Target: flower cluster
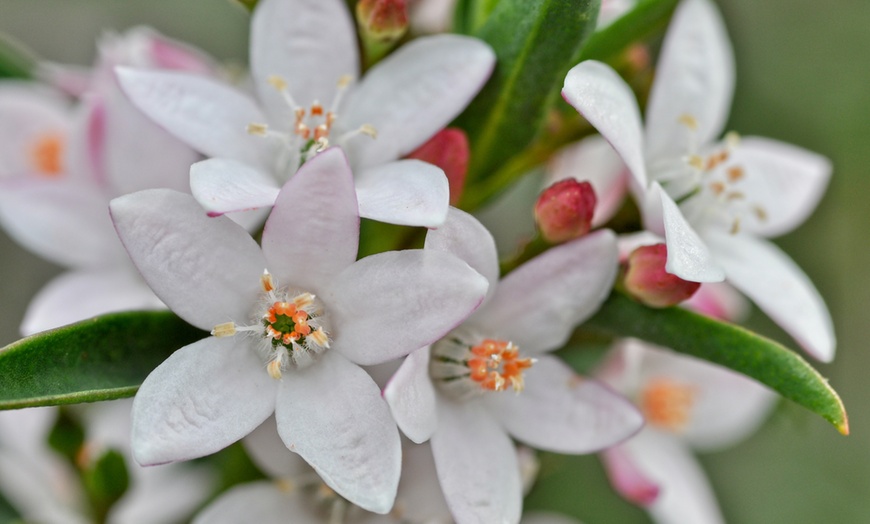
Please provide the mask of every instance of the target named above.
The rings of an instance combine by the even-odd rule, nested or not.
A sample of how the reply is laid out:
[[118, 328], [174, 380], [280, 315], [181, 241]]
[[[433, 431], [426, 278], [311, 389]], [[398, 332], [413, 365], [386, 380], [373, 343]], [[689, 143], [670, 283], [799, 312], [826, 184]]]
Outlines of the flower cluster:
[[[533, 239], [488, 230], [465, 203], [466, 192], [505, 190], [521, 174], [487, 173], [468, 171], [479, 143], [461, 127], [462, 115], [479, 115], [489, 79], [508, 64], [497, 42], [455, 34], [416, 35], [449, 25], [430, 14], [451, 9], [447, 2], [359, 1], [356, 21], [342, 0], [258, 0], [251, 16], [250, 79], [233, 77], [202, 52], [143, 28], [103, 38], [98, 63], [87, 72], [45, 62], [29, 82], [0, 82], [0, 223], [20, 244], [69, 269], [36, 296], [20, 329], [26, 335], [111, 312], [164, 308], [203, 333], [200, 339], [178, 349], [146, 375], [132, 402], [101, 409], [21, 412], [18, 421], [0, 416], [0, 491], [24, 518], [54, 522], [139, 520], [154, 522], [188, 517], [209, 493], [210, 471], [171, 464], [207, 457], [241, 442], [264, 479], [234, 487], [199, 511], [195, 523], [263, 522], [398, 523], [451, 522], [560, 523], [566, 516], [523, 513], [523, 500], [538, 473], [534, 449], [561, 454], [600, 454], [613, 488], [660, 522], [716, 523], [722, 520], [712, 491], [689, 451], [733, 444], [757, 428], [772, 405], [773, 392], [743, 375], [631, 337], [632, 329], [601, 335], [583, 326], [616, 296], [629, 295], [646, 311], [679, 306], [729, 322], [738, 322], [745, 294], [819, 360], [833, 359], [835, 343], [830, 315], [808, 277], [766, 238], [790, 231], [806, 218], [820, 199], [831, 170], [827, 158], [774, 140], [722, 133], [734, 84], [732, 52], [719, 14], [710, 0], [682, 0], [668, 28], [642, 126], [635, 92], [610, 65], [590, 60], [572, 65], [561, 92], [568, 104], [539, 110], [564, 125], [529, 148], [548, 179], [538, 199], [513, 199], [478, 216], [511, 231], [519, 214], [537, 223]], [[113, 458], [105, 446], [187, 486], [165, 480], [159, 506], [126, 512], [93, 480]], [[72, 417], [89, 431], [61, 465], [43, 443]], [[569, 358], [603, 342], [610, 349], [586, 366]], [[21, 485], [46, 486], [57, 479], [47, 508]], [[599, 32], [633, 3], [608, 2]], [[117, 426], [130, 428], [131, 441], [104, 436]], [[141, 487], [156, 483], [137, 473], [128, 476]], [[38, 427], [23, 440], [13, 427]], [[158, 341], [161, 334], [137, 333], [136, 337]]]

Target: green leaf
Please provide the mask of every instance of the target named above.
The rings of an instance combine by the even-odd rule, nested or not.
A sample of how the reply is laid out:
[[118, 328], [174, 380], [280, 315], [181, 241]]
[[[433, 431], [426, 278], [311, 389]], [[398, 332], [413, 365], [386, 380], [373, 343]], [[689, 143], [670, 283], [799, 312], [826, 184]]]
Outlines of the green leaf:
[[83, 474], [83, 481], [94, 511], [98, 517], [97, 522], [103, 522], [111, 507], [122, 497], [129, 487], [129, 475], [124, 456], [120, 452], [110, 449], [97, 458], [95, 462], [84, 469]]
[[646, 39], [664, 29], [670, 18], [679, 0], [642, 0], [632, 9], [603, 29], [592, 34], [581, 49], [576, 59], [576, 63], [591, 59], [608, 62], [613, 60], [630, 45], [640, 40]]
[[107, 315], [31, 336], [0, 349], [0, 409], [6, 409], [109, 400], [132, 396], [149, 373], [177, 349], [207, 335], [203, 332], [189, 325], [170, 312], [127, 312]]
[[471, 35], [480, 30], [483, 25], [500, 0], [458, 0], [454, 9], [453, 24], [453, 28], [454, 32]]
[[32, 70], [36, 64], [37, 60], [34, 54], [22, 44], [10, 36], [0, 32], [0, 78], [14, 78], [29, 79], [32, 75]]
[[613, 293], [595, 316], [583, 325], [581, 329], [597, 331], [616, 336], [637, 338], [724, 366], [757, 380], [789, 399], [830, 421], [842, 434], [849, 434], [848, 419], [842, 401], [824, 378], [800, 356], [780, 344], [740, 327], [718, 321], [678, 308], [655, 309], [647, 308], [619, 293]]
[[473, 34], [492, 45], [497, 57], [496, 67], [489, 81], [478, 96], [457, 120], [457, 125], [467, 131], [473, 153], [469, 166], [469, 183], [489, 175], [532, 142], [544, 122], [547, 113], [584, 40], [594, 27], [600, 0], [501, 0], [495, 7], [480, 30]]

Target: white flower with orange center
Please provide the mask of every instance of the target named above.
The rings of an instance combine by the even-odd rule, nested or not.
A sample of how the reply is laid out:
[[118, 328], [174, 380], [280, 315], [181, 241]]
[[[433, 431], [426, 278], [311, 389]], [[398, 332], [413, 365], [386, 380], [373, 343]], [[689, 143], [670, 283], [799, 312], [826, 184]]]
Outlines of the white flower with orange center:
[[642, 211], [647, 229], [666, 238], [668, 256], [667, 271], [687, 281], [716, 282], [725, 279], [754, 301], [815, 358], [828, 362], [834, 357], [835, 339], [830, 313], [810, 280], [785, 253], [764, 238], [790, 232], [807, 218], [821, 198], [832, 171], [829, 159], [795, 146], [760, 137], [742, 137], [730, 132], [720, 139], [728, 113], [734, 86], [733, 55], [720, 14], [710, 0], [684, 0], [675, 13], [660, 55], [643, 126], [634, 93], [612, 68], [600, 62], [586, 61], [574, 67], [567, 75], [562, 95], [605, 137], [629, 168], [631, 188]]
[[246, 231], [225, 217], [209, 218], [191, 196], [166, 190], [145, 191], [112, 200], [111, 214], [124, 246], [154, 292], [183, 319], [213, 335], [178, 350], [146, 378], [134, 401], [133, 448], [135, 459], [145, 465], [191, 459], [213, 453], [244, 437], [274, 412], [281, 438], [288, 449], [301, 455], [337, 493], [363, 508], [383, 514], [393, 505], [401, 461], [398, 431], [376, 384], [360, 366], [392, 360], [439, 339], [481, 304], [488, 282], [456, 256], [423, 250], [381, 253], [358, 260], [359, 216], [351, 171], [341, 150], [333, 147], [309, 160], [283, 188], [264, 228], [261, 249]]
[[361, 216], [391, 223], [436, 227], [445, 220], [449, 186], [442, 170], [419, 160], [398, 160], [412, 152], [456, 117], [483, 86], [495, 64], [494, 52], [482, 41], [458, 35], [442, 35], [417, 39], [405, 45], [369, 70], [358, 83], [360, 67], [355, 27], [345, 2], [338, 0], [260, 0], [252, 18], [250, 56], [252, 80], [256, 89], [257, 99], [228, 85], [188, 75], [126, 69], [119, 71], [121, 83], [133, 102], [155, 121], [211, 159], [192, 166], [191, 189], [198, 201], [213, 215], [273, 205], [279, 188], [305, 161], [332, 144], [345, 150], [355, 174]]
[[499, 281], [497, 259], [493, 237], [471, 216], [452, 208], [444, 226], [427, 234], [426, 251], [454, 253], [490, 281], [486, 302], [468, 320], [435, 343], [409, 355], [383, 391], [400, 428], [412, 440], [419, 443], [430, 439], [441, 486], [456, 522], [517, 522], [521, 516], [522, 496], [520, 470], [512, 437], [532, 447], [564, 453], [592, 453], [621, 441], [637, 431], [643, 421], [638, 411], [627, 401], [596, 382], [578, 376], [560, 360], [547, 354], [565, 344], [574, 328], [596, 311], [611, 290], [617, 267], [616, 237], [609, 231], [599, 231], [548, 250]]

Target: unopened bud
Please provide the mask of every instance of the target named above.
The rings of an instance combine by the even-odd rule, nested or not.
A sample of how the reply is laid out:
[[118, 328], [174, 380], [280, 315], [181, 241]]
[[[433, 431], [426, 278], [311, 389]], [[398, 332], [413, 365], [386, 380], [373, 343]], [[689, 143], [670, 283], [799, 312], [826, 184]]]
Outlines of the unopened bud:
[[583, 236], [590, 230], [597, 199], [592, 185], [588, 182], [579, 182], [572, 177], [555, 183], [542, 192], [535, 206], [535, 217], [539, 230], [546, 241], [552, 243], [561, 243]]
[[690, 298], [700, 288], [700, 283], [688, 281], [670, 273], [665, 270], [667, 259], [667, 248], [665, 244], [656, 244], [637, 248], [628, 257], [624, 283], [625, 288], [635, 299], [648, 306], [660, 308], [676, 305]]
[[447, 178], [449, 186], [450, 204], [456, 206], [459, 202], [464, 186], [467, 173], [470, 153], [468, 139], [464, 131], [457, 128], [447, 128], [440, 131], [417, 149], [409, 154], [408, 158], [421, 160], [440, 167], [444, 172]]
[[363, 39], [370, 38], [385, 43], [391, 43], [396, 41], [404, 35], [408, 27], [408, 12], [406, 0], [361, 0], [357, 3], [356, 10], [357, 19]]

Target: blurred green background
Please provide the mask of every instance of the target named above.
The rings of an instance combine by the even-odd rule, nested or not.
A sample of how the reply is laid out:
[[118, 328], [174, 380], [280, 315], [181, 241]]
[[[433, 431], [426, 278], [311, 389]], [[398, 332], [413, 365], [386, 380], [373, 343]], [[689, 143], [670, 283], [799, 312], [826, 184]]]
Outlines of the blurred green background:
[[[867, 0], [719, 0], [737, 55], [737, 90], [729, 127], [745, 135], [764, 135], [800, 145], [830, 156], [836, 165], [832, 183], [817, 212], [802, 228], [778, 240], [819, 287], [833, 314], [839, 342], [835, 364], [817, 366], [841, 394], [850, 413], [852, 435], [844, 438], [820, 419], [792, 405], [783, 404], [755, 437], [732, 449], [702, 457], [729, 523], [759, 524], [794, 523], [870, 523], [870, 383], [864, 378], [870, 368], [870, 354], [864, 346], [870, 335], [870, 322], [865, 321], [870, 305], [870, 286], [863, 270], [870, 266], [870, 247], [865, 230], [870, 220], [870, 205], [862, 201], [870, 192], [870, 4]], [[105, 29], [121, 30], [139, 24], [151, 25], [164, 33], [203, 48], [222, 60], [244, 64], [247, 54], [247, 12], [226, 0], [0, 0], [0, 31], [11, 34], [49, 60], [89, 65], [94, 55], [94, 39]], [[648, 523], [644, 513], [623, 503], [608, 490], [596, 457], [576, 457], [558, 461], [544, 460], [541, 480], [529, 503], [573, 513], [588, 523]], [[0, 231], [0, 296], [3, 300], [3, 313], [0, 317], [0, 346], [14, 340], [28, 299], [59, 270], [22, 250]], [[757, 313], [750, 321], [753, 327], [794, 347], [790, 340]]]

